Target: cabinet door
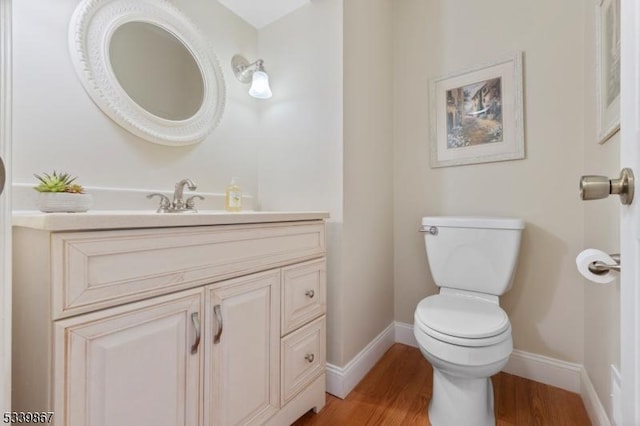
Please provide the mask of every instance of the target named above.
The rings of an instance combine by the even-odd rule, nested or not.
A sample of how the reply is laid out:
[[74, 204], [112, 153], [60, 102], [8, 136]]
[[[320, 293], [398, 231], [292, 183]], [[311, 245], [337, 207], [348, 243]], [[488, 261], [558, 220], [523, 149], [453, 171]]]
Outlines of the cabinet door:
[[211, 426], [222, 426], [244, 424], [261, 424], [278, 410], [279, 404], [280, 272], [276, 270], [227, 281], [210, 286], [207, 290], [206, 316], [208, 325], [206, 355], [205, 363], [208, 369], [205, 385], [205, 424]]
[[203, 299], [203, 290], [198, 289], [63, 320], [55, 322], [55, 400], [56, 426], [120, 426], [125, 425], [148, 426], [195, 426], [201, 424], [201, 370], [203, 365], [202, 346], [195, 346], [199, 333], [199, 322]]

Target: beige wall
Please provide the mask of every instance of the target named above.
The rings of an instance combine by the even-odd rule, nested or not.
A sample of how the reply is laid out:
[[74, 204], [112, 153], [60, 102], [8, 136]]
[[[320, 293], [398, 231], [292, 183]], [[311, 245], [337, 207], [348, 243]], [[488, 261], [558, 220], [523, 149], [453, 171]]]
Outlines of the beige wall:
[[393, 321], [393, 115], [392, 78], [392, 0], [346, 0], [344, 4], [344, 218], [342, 249], [343, 286], [342, 293], [342, 339], [344, 343], [340, 366], [350, 360]]
[[[513, 327], [514, 346], [519, 349], [572, 362], [583, 362], [584, 285], [575, 268], [574, 258], [583, 247], [583, 208], [577, 192], [577, 181], [583, 170], [584, 134], [584, 11], [587, 6], [583, 0], [520, 2], [493, 0], [478, 2], [463, 0], [405, 0], [394, 3], [394, 128], [395, 150], [394, 209], [395, 319], [412, 324], [414, 308], [420, 299], [437, 291], [428, 270], [423, 241], [417, 231], [422, 215], [489, 215], [522, 217], [526, 222], [518, 270], [512, 290], [502, 298], [502, 305], [508, 313]], [[526, 160], [433, 169], [429, 167], [429, 138], [428, 83], [431, 79], [498, 58], [517, 50], [524, 51], [525, 122]]]
[[[610, 418], [612, 418], [610, 368], [613, 363], [620, 372], [620, 289], [618, 280], [608, 285], [599, 285], [583, 279], [585, 291], [584, 318], [584, 365], [596, 391]], [[585, 247], [597, 248], [609, 253], [615, 253], [620, 251], [619, 232], [619, 203], [613, 198], [585, 203]], [[592, 141], [587, 146], [585, 152], [585, 174], [599, 174], [612, 177], [618, 175], [620, 170], [619, 151], [619, 134], [602, 146]]]
[[259, 51], [271, 76], [274, 97], [262, 106], [260, 117], [261, 141], [259, 165], [260, 206], [264, 209], [321, 209], [330, 211], [331, 218], [328, 223], [328, 362], [342, 367], [393, 321], [393, 296], [392, 141], [393, 137], [391, 0], [325, 0], [310, 3], [259, 31]]
[[[584, 318], [584, 365], [601, 402], [612, 420], [610, 365], [616, 365], [620, 372], [620, 289], [618, 281], [607, 285], [600, 285], [584, 280], [585, 295]], [[585, 22], [585, 36], [586, 52], [584, 69], [586, 73], [585, 86], [585, 141], [584, 174], [604, 175], [611, 177], [618, 176], [620, 169], [620, 137], [619, 133], [603, 145], [596, 143], [596, 101], [593, 89], [595, 80], [595, 48], [594, 7], [588, 7]], [[615, 196], [604, 200], [584, 202], [584, 229], [585, 247], [597, 248], [609, 253], [620, 252], [620, 205]]]
[[[326, 210], [332, 215], [327, 224], [328, 269], [327, 274], [328, 289], [327, 342], [328, 362], [340, 365], [343, 345], [343, 276], [342, 272], [343, 186], [343, 71], [342, 60], [343, 38], [343, 0], [326, 0], [311, 3], [261, 29], [258, 36], [259, 51], [269, 75], [273, 96], [269, 101], [263, 102], [260, 109], [259, 179], [260, 208], [264, 210]], [[335, 29], [327, 33], [326, 28]]]
[[[320, 209], [332, 212], [328, 236], [329, 256], [328, 361], [342, 367], [393, 320], [411, 323], [417, 301], [437, 291], [428, 271], [423, 241], [417, 231], [422, 216], [430, 214], [519, 216], [527, 222], [515, 286], [501, 301], [512, 319], [515, 348], [584, 364], [609, 414], [609, 364], [619, 364], [618, 287], [587, 284], [576, 273], [573, 258], [585, 246], [617, 251], [618, 204], [605, 202], [582, 203], [577, 196], [577, 179], [583, 173], [617, 174], [619, 142], [615, 139], [600, 147], [594, 141], [593, 46], [593, 7], [579, 0], [531, 2], [448, 0], [326, 0], [312, 3], [257, 32], [215, 3], [175, 0], [208, 34], [220, 59], [227, 86], [227, 109], [221, 126], [205, 142], [193, 147], [172, 149], [149, 144], [121, 130], [93, 105], [74, 75], [66, 51], [66, 24], [78, 0], [66, 0], [52, 8], [40, 0], [14, 2], [15, 38], [14, 164], [16, 181], [31, 181], [31, 173], [56, 167], [69, 169], [88, 185], [143, 188], [171, 187], [176, 178], [188, 174], [206, 191], [221, 191], [231, 175], [241, 175], [246, 191], [259, 193], [262, 209]], [[429, 168], [428, 80], [497, 58], [513, 50], [524, 50], [526, 145], [526, 160], [436, 169]], [[269, 103], [252, 99], [230, 73], [228, 62], [234, 53], [264, 57], [275, 95]], [[118, 165], [116, 175], [104, 163]]]

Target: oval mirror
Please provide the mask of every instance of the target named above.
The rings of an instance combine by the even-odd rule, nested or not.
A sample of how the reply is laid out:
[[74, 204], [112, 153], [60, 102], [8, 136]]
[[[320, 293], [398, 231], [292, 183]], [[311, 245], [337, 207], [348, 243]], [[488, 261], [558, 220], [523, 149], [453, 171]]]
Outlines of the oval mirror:
[[166, 0], [82, 0], [76, 9], [71, 20], [69, 33], [70, 53], [80, 80], [93, 101], [114, 121], [131, 132], [152, 142], [167, 145], [187, 145], [202, 141], [219, 123], [224, 105], [224, 83], [218, 62], [200, 33], [187, 18]]
[[172, 34], [160, 27], [144, 22], [133, 21], [121, 25], [114, 31], [109, 44], [109, 60], [118, 82], [132, 100], [148, 112], [164, 119], [178, 121], [185, 120], [195, 115], [201, 106], [204, 95], [204, 84], [199, 66], [189, 50]]

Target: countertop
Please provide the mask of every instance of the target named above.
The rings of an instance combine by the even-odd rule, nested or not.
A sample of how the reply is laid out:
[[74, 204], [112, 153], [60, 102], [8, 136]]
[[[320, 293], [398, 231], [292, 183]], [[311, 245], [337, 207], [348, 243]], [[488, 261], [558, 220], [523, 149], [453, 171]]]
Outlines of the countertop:
[[84, 213], [44, 213], [32, 211], [14, 211], [12, 217], [12, 225], [16, 226], [51, 231], [70, 231], [112, 229], [131, 229], [169, 227], [243, 224], [329, 219], [329, 213], [320, 211], [245, 211], [236, 213], [214, 210], [205, 210], [194, 213], [170, 213], [160, 214], [153, 211], [141, 211], [135, 210], [117, 211], [97, 210]]

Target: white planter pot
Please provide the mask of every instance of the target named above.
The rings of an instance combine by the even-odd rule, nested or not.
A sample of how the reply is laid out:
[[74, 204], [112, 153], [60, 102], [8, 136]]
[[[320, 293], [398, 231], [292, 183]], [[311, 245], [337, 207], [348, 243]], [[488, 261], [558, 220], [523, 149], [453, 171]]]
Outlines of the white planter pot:
[[92, 204], [92, 196], [89, 194], [61, 193], [42, 192], [38, 194], [37, 205], [39, 210], [43, 212], [86, 212]]

